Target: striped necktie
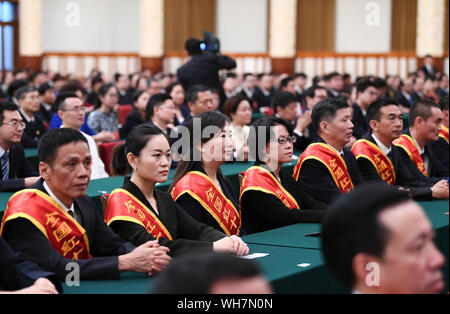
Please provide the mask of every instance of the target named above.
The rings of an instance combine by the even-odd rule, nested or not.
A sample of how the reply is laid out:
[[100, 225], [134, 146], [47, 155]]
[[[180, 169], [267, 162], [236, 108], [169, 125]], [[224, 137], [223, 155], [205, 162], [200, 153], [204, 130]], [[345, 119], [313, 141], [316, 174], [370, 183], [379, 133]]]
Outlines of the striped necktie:
[[1, 158], [2, 177], [2, 181], [4, 181], [8, 179], [9, 177], [9, 163], [8, 154], [6, 151], [3, 156]]

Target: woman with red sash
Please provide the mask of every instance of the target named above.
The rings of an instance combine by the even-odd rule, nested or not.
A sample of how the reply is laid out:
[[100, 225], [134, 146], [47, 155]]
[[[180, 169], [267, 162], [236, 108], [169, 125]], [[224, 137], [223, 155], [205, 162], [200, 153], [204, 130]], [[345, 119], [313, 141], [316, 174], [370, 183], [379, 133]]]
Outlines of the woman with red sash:
[[184, 154], [178, 166], [169, 190], [174, 200], [195, 219], [229, 235], [240, 235], [241, 219], [238, 205], [233, 199], [232, 185], [222, 175], [220, 166], [231, 158], [233, 147], [232, 134], [228, 118], [221, 113], [213, 112], [205, 112], [194, 118], [188, 125], [189, 137], [189, 155]]
[[150, 240], [159, 239], [159, 244], [170, 248], [170, 256], [176, 256], [191, 250], [216, 251], [227, 251], [242, 255], [248, 253], [248, 248], [240, 239], [228, 237], [223, 233], [204, 224], [199, 223], [190, 216], [177, 204], [173, 200], [168, 193], [155, 189], [155, 185], [166, 181], [171, 164], [170, 147], [167, 138], [159, 128], [144, 124], [136, 127], [129, 133], [125, 143], [117, 146], [113, 153], [112, 168], [116, 175], [124, 175], [131, 170], [131, 178], [125, 178], [122, 188], [114, 190], [109, 196], [105, 212], [105, 221], [112, 229], [124, 239], [137, 245], [144, 243]]
[[254, 233], [281, 227], [292, 224], [303, 222], [320, 222], [327, 204], [317, 201], [296, 185], [292, 175], [281, 169], [282, 164], [292, 161], [294, 136], [291, 126], [283, 119], [274, 117], [267, 117], [256, 121], [250, 131], [249, 147], [256, 147], [255, 165], [241, 174], [241, 183], [240, 198], [243, 227], [247, 233]]

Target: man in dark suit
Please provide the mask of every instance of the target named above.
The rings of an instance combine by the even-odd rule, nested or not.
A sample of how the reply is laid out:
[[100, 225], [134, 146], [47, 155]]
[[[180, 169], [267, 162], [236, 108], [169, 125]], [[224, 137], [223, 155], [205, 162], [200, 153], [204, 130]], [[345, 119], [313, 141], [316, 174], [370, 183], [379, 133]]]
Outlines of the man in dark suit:
[[432, 56], [430, 55], [426, 55], [424, 59], [424, 65], [419, 69], [425, 73], [426, 77], [429, 77], [433, 79], [436, 77], [437, 72], [438, 72], [436, 67], [434, 65], [434, 61]]
[[420, 77], [417, 77], [413, 79], [413, 91], [411, 95], [413, 102], [420, 100], [426, 99], [426, 97], [424, 93], [423, 93], [425, 81], [424, 78]]
[[178, 80], [183, 83], [185, 89], [189, 89], [192, 86], [200, 84], [212, 88], [221, 89], [218, 73], [219, 69], [225, 69], [230, 70], [236, 67], [236, 62], [229, 57], [218, 54], [208, 51], [203, 52], [200, 47], [201, 42], [197, 39], [191, 38], [186, 41], [185, 47], [191, 59], [185, 64], [178, 69], [177, 74]]
[[397, 100], [403, 108], [400, 108], [405, 112], [409, 112], [410, 107], [413, 102], [412, 94], [413, 90], [413, 79], [411, 78], [407, 78], [403, 81], [400, 81], [400, 89], [396, 94], [396, 98]]
[[253, 93], [254, 99], [257, 104], [258, 109], [264, 107], [270, 107], [271, 105], [271, 100], [274, 95], [275, 95], [276, 91], [274, 87], [273, 86], [273, 78], [270, 74], [266, 73], [265, 73], [258, 75], [259, 83], [255, 90], [254, 95]]
[[38, 90], [40, 98], [41, 103], [40, 104], [40, 109], [36, 115], [42, 120], [47, 129], [49, 129], [50, 123], [54, 113], [56, 109], [54, 105], [56, 97], [55, 89], [51, 81], [40, 86]]
[[132, 93], [130, 89], [130, 82], [127, 76], [119, 73], [116, 73], [114, 76], [116, 86], [117, 86], [119, 94], [118, 104], [121, 105], [128, 105], [132, 104]]
[[1, 171], [0, 191], [17, 191], [31, 186], [39, 179], [36, 172], [26, 160], [23, 148], [20, 143], [24, 127], [24, 123], [15, 104], [4, 102], [0, 102], [0, 149]]
[[37, 148], [39, 140], [47, 130], [44, 125], [42, 120], [37, 114], [40, 108], [39, 95], [38, 90], [34, 87], [29, 86], [25, 86], [20, 88], [16, 91], [16, 97], [18, 101], [19, 105], [19, 111], [22, 118], [26, 125], [22, 138], [21, 143], [24, 148]]
[[33, 186], [34, 190], [24, 190], [14, 195], [8, 202], [1, 228], [1, 234], [13, 250], [22, 254], [25, 258], [35, 262], [45, 270], [55, 272], [60, 280], [65, 279], [72, 267], [67, 268], [68, 263], [78, 263], [80, 279], [119, 279], [121, 271], [132, 271], [150, 273], [162, 270], [169, 263], [168, 249], [150, 241], [138, 247], [122, 240], [105, 224], [93, 202], [86, 194], [91, 172], [91, 158], [87, 141], [80, 132], [69, 128], [50, 130], [42, 139], [39, 148], [39, 168], [42, 179]]
[[442, 199], [448, 198], [448, 187], [445, 182], [439, 182], [432, 186], [415, 178], [408, 170], [406, 166], [402, 162], [399, 148], [391, 143], [402, 134], [403, 126], [402, 114], [398, 104], [394, 99], [382, 99], [374, 102], [369, 106], [367, 114], [371, 131], [353, 145], [352, 150], [357, 160], [359, 169], [365, 181], [387, 183], [391, 185], [408, 189], [414, 198], [418, 200], [431, 200], [432, 197]]
[[17, 293], [22, 294], [26, 293], [39, 294], [54, 294], [62, 291], [62, 288], [54, 273], [48, 272], [41, 269], [34, 263], [24, 260], [10, 248], [4, 239], [0, 237], [0, 294], [5, 293]]
[[442, 113], [440, 107], [434, 102], [426, 100], [422, 100], [414, 103], [410, 110], [409, 117], [409, 130], [398, 139], [394, 141], [394, 144], [400, 147], [403, 163], [410, 165], [412, 174], [424, 182], [435, 183], [444, 178], [448, 178], [449, 174], [449, 169], [444, 167], [436, 154], [431, 142], [438, 140], [442, 121]]
[[249, 73], [245, 73], [243, 76], [243, 80], [242, 85], [241, 85], [239, 94], [246, 98], [252, 107], [253, 104], [254, 94], [257, 81], [256, 77], [253, 74]]
[[443, 73], [440, 78], [439, 81], [439, 86], [436, 91], [436, 92], [440, 99], [447, 96], [448, 98], [449, 94], [449, 78], [447, 74]]
[[353, 129], [354, 136], [358, 139], [362, 137], [369, 129], [368, 121], [366, 116], [369, 105], [378, 98], [379, 94], [377, 87], [374, 83], [368, 80], [360, 82], [357, 86], [357, 97], [356, 102], [353, 106], [353, 115], [352, 122], [354, 126], [354, 131]]
[[440, 99], [439, 105], [441, 109], [442, 113], [442, 124], [441, 129], [438, 140], [431, 143], [434, 151], [437, 158], [441, 163], [444, 168], [449, 169], [449, 96], [446, 96]]
[[315, 199], [330, 204], [344, 194], [363, 182], [355, 157], [349, 149], [344, 147], [350, 140], [353, 134], [353, 125], [351, 121], [351, 111], [350, 106], [346, 103], [337, 99], [331, 98], [326, 98], [315, 105], [311, 114], [312, 123], [319, 136], [318, 140], [307, 148], [300, 157], [294, 170], [294, 177], [299, 185], [308, 192]]

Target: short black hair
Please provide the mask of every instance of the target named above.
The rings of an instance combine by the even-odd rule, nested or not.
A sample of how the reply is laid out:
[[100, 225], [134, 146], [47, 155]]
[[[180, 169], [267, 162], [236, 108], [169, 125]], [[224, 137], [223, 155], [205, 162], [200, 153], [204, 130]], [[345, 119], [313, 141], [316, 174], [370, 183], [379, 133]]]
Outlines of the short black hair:
[[0, 102], [0, 125], [3, 124], [4, 118], [4, 111], [18, 111], [18, 106], [15, 104], [11, 102]]
[[370, 104], [367, 110], [367, 120], [369, 123], [372, 119], [373, 120], [380, 122], [381, 112], [380, 114], [381, 108], [388, 106], [393, 105], [399, 106], [398, 102], [396, 100], [388, 98], [384, 98], [375, 101]]
[[162, 105], [166, 100], [171, 99], [172, 99], [170, 95], [161, 93], [159, 93], [150, 97], [150, 98], [147, 103], [146, 112], [146, 121], [149, 121], [154, 115], [154, 111], [155, 107], [158, 107]]
[[77, 94], [76, 94], [72, 92], [62, 92], [64, 93], [60, 93], [56, 99], [54, 105], [57, 110], [61, 110], [64, 111], [66, 105], [65, 100], [69, 98], [78, 98]]
[[[249, 134], [248, 139], [249, 155], [251, 159], [255, 160], [255, 165], [264, 164], [263, 160], [265, 156], [264, 152], [267, 145], [271, 139], [274, 135], [271, 128], [277, 125], [281, 125], [285, 126], [290, 136], [294, 135], [292, 126], [284, 119], [273, 116], [269, 117], [264, 117], [257, 120], [250, 126]], [[260, 136], [264, 135], [264, 137]]]
[[367, 88], [372, 87], [376, 88], [377, 90], [377, 87], [375, 83], [371, 81], [366, 79], [367, 80], [361, 80], [361, 81], [357, 83], [357, 93], [361, 92], [361, 93], [365, 92]]
[[38, 89], [39, 95], [43, 95], [49, 90], [54, 90], [55, 88], [52, 82], [50, 81], [41, 85]]
[[274, 95], [271, 102], [272, 108], [273, 108], [275, 113], [276, 113], [277, 107], [286, 108], [289, 104], [293, 102], [297, 103], [297, 99], [295, 95], [289, 92], [284, 91], [280, 91]]
[[200, 47], [201, 41], [195, 38], [189, 38], [185, 43], [185, 48], [187, 51], [189, 55], [191, 55], [200, 54], [202, 51]]
[[287, 77], [281, 80], [280, 84], [280, 88], [281, 88], [288, 87], [286, 86], [290, 83], [289, 82], [294, 80], [294, 77], [290, 76]]
[[67, 144], [79, 142], [84, 142], [89, 146], [87, 139], [83, 136], [81, 132], [70, 128], [56, 128], [58, 129], [53, 129], [45, 133], [40, 140], [38, 147], [38, 153], [39, 161], [52, 165], [56, 157], [58, 149], [62, 146]]
[[247, 259], [243, 259], [234, 255], [227, 253], [219, 253], [215, 252], [201, 253], [197, 252], [195, 253], [189, 253], [173, 260], [163, 272], [158, 276], [151, 292], [154, 294], [208, 294], [212, 285], [218, 280], [232, 278], [249, 278], [263, 274], [255, 262]]
[[198, 97], [198, 93], [201, 92], [209, 91], [212, 89], [207, 86], [203, 85], [194, 85], [189, 88], [186, 93], [186, 102], [189, 103], [194, 103], [197, 101]]
[[344, 195], [329, 208], [322, 224], [322, 246], [324, 258], [328, 268], [347, 289], [352, 289], [356, 279], [352, 267], [352, 262], [355, 255], [359, 253], [365, 253], [373, 255], [380, 258], [384, 257], [384, 250], [390, 236], [390, 231], [378, 219], [379, 214], [386, 208], [397, 205], [410, 200], [409, 193], [384, 184], [371, 184], [358, 187], [356, 190]]
[[344, 108], [349, 108], [349, 104], [338, 99], [331, 98], [327, 98], [320, 101], [316, 104], [312, 110], [311, 115], [312, 125], [315, 131], [318, 132], [320, 131], [320, 122], [324, 120], [331, 119], [335, 118], [337, 111]]
[[408, 122], [410, 127], [414, 125], [416, 118], [420, 116], [421, 117], [425, 120], [432, 116], [432, 107], [435, 107], [441, 109], [440, 106], [433, 101], [424, 99], [426, 100], [418, 100], [413, 103], [410, 108], [408, 118]]
[[305, 97], [314, 98], [316, 90], [320, 90], [321, 89], [326, 91], [326, 88], [322, 86], [316, 85], [314, 86], [312, 86], [307, 89], [306, 89], [304, 93]]
[[443, 97], [442, 97], [439, 102], [439, 105], [442, 111], [447, 110], [448, 112], [449, 108], [449, 97], [448, 95]]

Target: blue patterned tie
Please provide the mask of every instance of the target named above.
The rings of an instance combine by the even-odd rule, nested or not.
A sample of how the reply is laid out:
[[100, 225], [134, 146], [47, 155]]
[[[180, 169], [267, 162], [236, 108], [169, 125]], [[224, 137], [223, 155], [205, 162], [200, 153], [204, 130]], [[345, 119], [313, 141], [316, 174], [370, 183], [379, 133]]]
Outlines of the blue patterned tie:
[[4, 181], [8, 179], [9, 177], [9, 163], [8, 154], [6, 151], [3, 156], [1, 158], [2, 177], [2, 181]]

